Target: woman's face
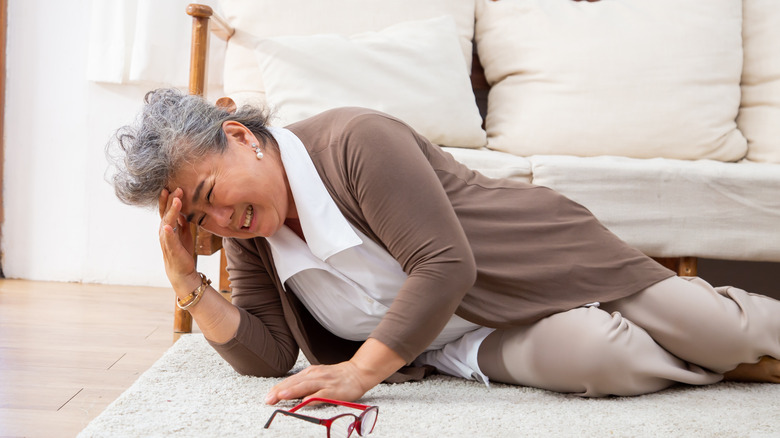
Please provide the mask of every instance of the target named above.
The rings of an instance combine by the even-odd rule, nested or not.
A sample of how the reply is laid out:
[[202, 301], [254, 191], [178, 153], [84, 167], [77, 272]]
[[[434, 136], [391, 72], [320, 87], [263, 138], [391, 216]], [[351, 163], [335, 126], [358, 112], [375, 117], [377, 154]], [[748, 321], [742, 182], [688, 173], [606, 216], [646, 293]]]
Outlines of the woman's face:
[[[169, 183], [168, 189], [171, 193], [180, 187], [183, 191], [181, 212], [188, 222], [196, 224], [214, 234], [225, 237], [248, 238], [260, 236], [267, 237], [273, 235], [283, 224], [286, 218], [297, 216], [285, 172], [278, 153], [274, 148], [266, 147], [247, 129], [241, 123], [226, 121], [223, 125], [228, 141], [227, 150], [221, 154], [210, 154], [190, 164], [186, 164], [177, 172]], [[251, 143], [260, 145], [265, 156], [258, 160]]]

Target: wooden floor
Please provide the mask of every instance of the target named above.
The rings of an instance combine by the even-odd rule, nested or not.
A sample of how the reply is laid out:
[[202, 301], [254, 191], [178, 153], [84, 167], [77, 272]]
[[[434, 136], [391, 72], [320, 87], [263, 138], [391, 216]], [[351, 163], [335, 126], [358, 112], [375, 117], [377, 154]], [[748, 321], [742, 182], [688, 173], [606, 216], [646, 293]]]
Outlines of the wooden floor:
[[38, 282], [0, 279], [0, 437], [74, 437], [160, 357], [174, 342], [172, 327], [173, 294], [170, 289]]

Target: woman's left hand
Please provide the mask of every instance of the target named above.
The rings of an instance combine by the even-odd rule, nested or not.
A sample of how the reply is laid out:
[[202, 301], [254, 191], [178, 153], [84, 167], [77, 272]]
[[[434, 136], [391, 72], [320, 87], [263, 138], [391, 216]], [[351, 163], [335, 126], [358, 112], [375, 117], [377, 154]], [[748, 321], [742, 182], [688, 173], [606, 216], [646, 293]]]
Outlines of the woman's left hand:
[[348, 361], [332, 365], [313, 365], [292, 376], [285, 379], [270, 390], [265, 400], [266, 404], [275, 404], [281, 400], [287, 400], [316, 397], [333, 399], [345, 401], [355, 401], [364, 395], [371, 387], [365, 387], [361, 379], [359, 369], [352, 363]]
[[275, 385], [269, 392], [265, 400], [266, 404], [275, 404], [281, 400], [286, 400], [316, 397], [327, 398], [345, 401], [354, 401], [362, 397], [365, 393], [391, 375], [405, 364], [405, 360], [394, 351], [381, 342], [373, 338], [368, 338], [349, 361], [331, 365], [317, 365], [311, 366]]

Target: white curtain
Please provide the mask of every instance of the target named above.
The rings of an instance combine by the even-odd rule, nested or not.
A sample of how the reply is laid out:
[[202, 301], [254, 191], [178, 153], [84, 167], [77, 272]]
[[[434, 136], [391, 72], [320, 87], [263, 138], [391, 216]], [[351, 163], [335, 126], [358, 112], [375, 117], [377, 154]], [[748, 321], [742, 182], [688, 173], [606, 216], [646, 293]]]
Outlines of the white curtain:
[[[95, 81], [121, 84], [136, 83], [155, 83], [167, 86], [184, 87], [188, 86], [192, 18], [186, 14], [186, 7], [194, 0], [92, 0], [89, 56], [87, 70], [87, 79]], [[214, 35], [210, 36], [207, 80], [209, 84], [221, 85], [225, 42]], [[218, 13], [217, 0], [201, 0], [197, 3], [209, 5]]]

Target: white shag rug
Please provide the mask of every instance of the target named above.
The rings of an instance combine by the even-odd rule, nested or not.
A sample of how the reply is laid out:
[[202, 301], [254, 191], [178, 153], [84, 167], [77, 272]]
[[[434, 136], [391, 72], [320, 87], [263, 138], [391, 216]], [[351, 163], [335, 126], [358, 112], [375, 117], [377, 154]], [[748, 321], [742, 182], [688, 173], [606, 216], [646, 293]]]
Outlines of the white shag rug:
[[[488, 388], [479, 383], [435, 374], [421, 382], [378, 386], [365, 395], [361, 402], [379, 406], [379, 418], [372, 437], [562, 437], [780, 437], [780, 385], [723, 383], [702, 387], [679, 386], [646, 396], [588, 399], [530, 388], [496, 384]], [[269, 429], [262, 428], [276, 407], [291, 408], [295, 403], [285, 402], [275, 407], [264, 405], [266, 392], [281, 379], [240, 376], [219, 357], [200, 334], [184, 335], [147, 371], [83, 430], [78, 437], [327, 437], [324, 427], [287, 416], [277, 416]], [[300, 412], [324, 419], [351, 409], [314, 406]], [[301, 354], [294, 371], [302, 369], [307, 363]]]

